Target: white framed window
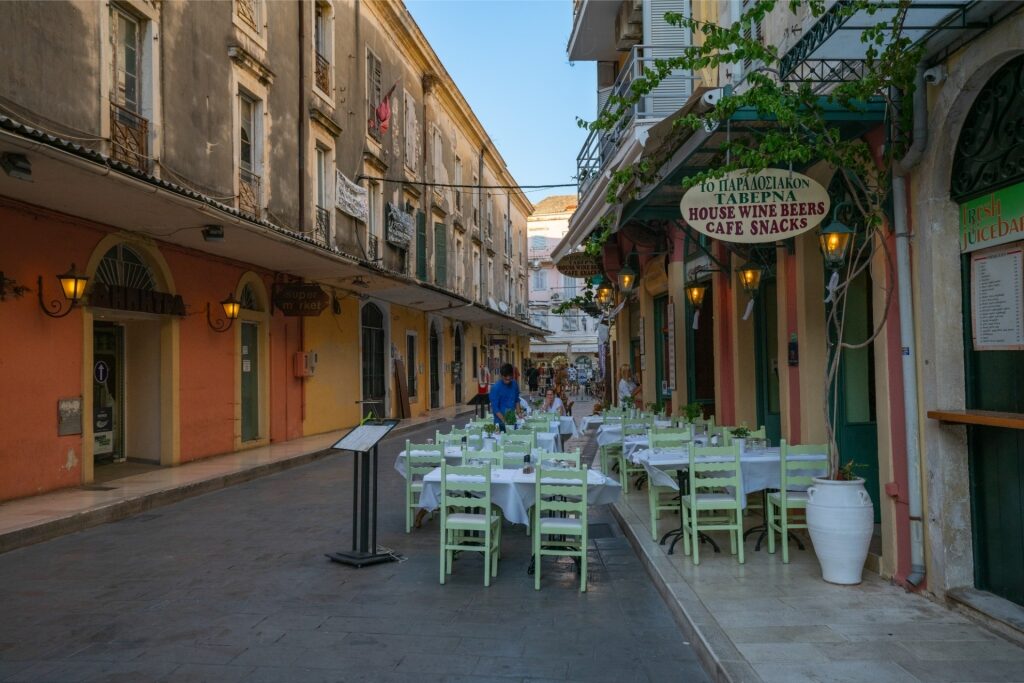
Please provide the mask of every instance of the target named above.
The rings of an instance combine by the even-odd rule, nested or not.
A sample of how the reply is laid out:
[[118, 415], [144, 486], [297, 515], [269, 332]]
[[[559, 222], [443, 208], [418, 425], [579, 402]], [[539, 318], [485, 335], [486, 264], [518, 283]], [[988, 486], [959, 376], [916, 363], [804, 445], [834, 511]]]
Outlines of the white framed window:
[[154, 115], [157, 110], [156, 103], [159, 93], [153, 84], [159, 72], [155, 63], [158, 57], [153, 47], [157, 36], [156, 22], [159, 15], [149, 11], [146, 6], [138, 7], [110, 3], [107, 18], [108, 58], [109, 68], [102, 78], [109, 79], [109, 136], [111, 143], [111, 156], [117, 160], [143, 170], [150, 170], [152, 158], [157, 156], [154, 149], [157, 137]]
[[479, 205], [480, 199], [479, 180], [478, 173], [473, 173], [473, 185], [479, 187], [473, 193], [473, 211], [472, 222], [474, 226], [479, 226]]
[[263, 132], [262, 119], [263, 107], [262, 102], [247, 91], [240, 90], [237, 97], [238, 119], [238, 209], [255, 217], [260, 217], [263, 204]]
[[412, 95], [408, 91], [404, 91], [404, 113], [405, 163], [405, 167], [415, 174], [418, 164], [418, 151], [419, 147], [418, 142], [419, 135], [416, 102]]
[[461, 186], [463, 182], [462, 160], [457, 155], [455, 158], [454, 184], [457, 186], [454, 188], [455, 206], [456, 211], [461, 212], [462, 208], [462, 203], [463, 189]]
[[436, 125], [432, 127], [431, 135], [432, 145], [432, 177], [435, 181], [442, 177], [443, 157], [443, 146], [441, 130]]
[[265, 0], [234, 0], [233, 23], [253, 38], [261, 47], [266, 48], [267, 30], [267, 16]]
[[564, 291], [566, 298], [571, 298], [576, 296], [577, 290], [577, 279], [570, 277], [563, 277], [564, 287]]
[[481, 300], [480, 280], [481, 260], [481, 252], [479, 246], [474, 246], [472, 250], [472, 297], [476, 300]]
[[382, 86], [382, 67], [381, 60], [367, 47], [366, 56], [366, 84], [367, 118], [367, 134], [378, 142], [382, 136], [377, 118], [377, 109], [383, 97]]
[[490, 256], [487, 260], [487, 279], [488, 295], [493, 296], [496, 294], [497, 287], [495, 282], [494, 263], [494, 259]]
[[457, 236], [455, 246], [456, 276], [456, 284], [455, 282], [456, 292], [460, 293], [464, 293], [465, 277], [465, 261], [463, 247], [463, 239]]
[[314, 89], [329, 101], [333, 101], [333, 90], [332, 86], [333, 72], [333, 6], [324, 0], [317, 0], [313, 6], [313, 45], [314, 77], [313, 81]]
[[533, 277], [531, 285], [531, 289], [535, 291], [543, 291], [547, 290], [547, 271], [540, 269], [533, 272]]
[[380, 247], [381, 236], [383, 232], [383, 197], [380, 183], [373, 181], [367, 181], [368, 199], [367, 251], [367, 260], [374, 261], [381, 258]]

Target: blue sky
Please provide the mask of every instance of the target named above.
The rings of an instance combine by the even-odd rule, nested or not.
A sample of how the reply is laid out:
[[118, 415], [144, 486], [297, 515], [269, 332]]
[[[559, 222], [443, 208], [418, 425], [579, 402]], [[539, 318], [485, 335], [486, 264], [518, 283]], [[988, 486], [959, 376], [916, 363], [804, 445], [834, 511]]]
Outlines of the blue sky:
[[[405, 0], [408, 8], [489, 134], [517, 181], [522, 185], [574, 182], [576, 156], [587, 134], [576, 126], [576, 117], [593, 118], [596, 105], [596, 75], [593, 63], [569, 64], [565, 49], [571, 26], [572, 0]], [[573, 194], [576, 190], [569, 188], [528, 192], [534, 202], [551, 194]]]

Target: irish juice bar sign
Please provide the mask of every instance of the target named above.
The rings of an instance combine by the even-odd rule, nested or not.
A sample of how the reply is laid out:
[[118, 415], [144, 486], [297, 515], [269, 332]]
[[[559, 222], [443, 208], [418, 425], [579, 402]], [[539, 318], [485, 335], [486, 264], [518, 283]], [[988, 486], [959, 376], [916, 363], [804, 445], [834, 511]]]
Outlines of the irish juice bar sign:
[[960, 244], [961, 254], [1024, 239], [1024, 183], [1019, 183], [972, 200], [960, 205]]
[[781, 169], [766, 169], [757, 173], [742, 170], [730, 172], [721, 178], [706, 181], [692, 187], [684, 196], [681, 202], [682, 217], [696, 230], [713, 238], [725, 241], [749, 243], [773, 242], [792, 237], [818, 226], [829, 210], [830, 199], [824, 187], [814, 180], [804, 175]]

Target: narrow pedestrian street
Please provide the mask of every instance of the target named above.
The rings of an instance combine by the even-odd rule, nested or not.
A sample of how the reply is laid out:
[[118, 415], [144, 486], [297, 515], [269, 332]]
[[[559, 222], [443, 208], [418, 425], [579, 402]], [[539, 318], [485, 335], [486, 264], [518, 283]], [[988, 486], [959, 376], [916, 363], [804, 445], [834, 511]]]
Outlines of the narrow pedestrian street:
[[448, 425], [432, 426], [385, 441], [380, 454], [381, 496], [379, 542], [404, 558], [401, 562], [356, 569], [330, 563], [323, 553], [349, 548], [352, 465], [347, 455], [333, 455], [314, 463], [75, 534], [0, 555], [0, 680], [7, 682], [138, 681], [416, 681], [703, 681], [707, 679], [637, 558], [608, 512], [593, 508], [588, 592], [581, 594], [571, 560], [545, 560], [543, 590], [535, 591], [528, 573], [529, 541], [523, 528], [505, 525], [499, 575], [486, 590], [481, 581], [481, 560], [475, 552], [460, 557], [446, 586], [438, 583], [437, 520], [404, 535], [404, 482], [391, 466], [406, 440], [425, 440]]

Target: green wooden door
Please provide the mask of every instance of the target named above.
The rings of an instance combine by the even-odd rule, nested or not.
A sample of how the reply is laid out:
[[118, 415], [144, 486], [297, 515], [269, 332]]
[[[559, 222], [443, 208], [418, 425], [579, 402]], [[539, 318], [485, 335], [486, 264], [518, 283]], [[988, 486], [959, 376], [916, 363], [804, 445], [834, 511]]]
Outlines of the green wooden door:
[[[857, 464], [854, 473], [865, 480], [865, 487], [874, 505], [875, 523], [880, 523], [880, 489], [877, 439], [875, 365], [873, 343], [861, 348], [848, 348], [843, 350], [838, 375], [838, 400], [833, 408], [835, 418], [836, 442], [840, 456], [840, 466], [853, 461]], [[872, 308], [872, 281], [866, 269], [849, 286], [846, 297], [846, 312], [844, 324], [844, 340], [851, 344], [860, 344], [870, 337], [874, 329], [874, 318]]]
[[241, 327], [241, 437], [242, 441], [249, 441], [259, 438], [259, 382], [258, 323], [242, 322]]
[[[969, 465], [971, 481], [976, 586], [1024, 606], [1024, 431], [982, 426], [968, 426]], [[970, 287], [970, 255], [963, 257], [962, 281], [964, 285], [963, 295], [965, 359], [968, 409], [1024, 413], [1024, 351], [998, 350], [976, 351], [973, 344]]]
[[705, 416], [715, 415], [715, 382], [714, 378], [715, 356], [713, 321], [713, 287], [709, 281], [700, 307], [695, 330], [694, 309], [688, 299], [686, 305], [687, 317], [685, 324], [686, 333], [687, 393], [688, 401], [701, 403]]
[[777, 284], [773, 278], [764, 281], [755, 301], [754, 319], [755, 331], [755, 356], [757, 415], [758, 425], [750, 428], [755, 429], [762, 425], [766, 428], [766, 435], [773, 445], [778, 444], [781, 437], [781, 422], [779, 378], [778, 317]]
[[416, 215], [416, 276], [421, 280], [425, 280], [427, 276], [427, 254], [426, 217], [423, 211], [418, 211]]
[[668, 361], [667, 357], [668, 337], [668, 320], [667, 309], [669, 300], [667, 294], [654, 298], [653, 305], [653, 321], [656, 393], [658, 403], [664, 404], [671, 399], [671, 390], [668, 383]]
[[447, 237], [444, 223], [434, 223], [434, 249], [435, 283], [442, 286], [446, 286], [447, 280]]

